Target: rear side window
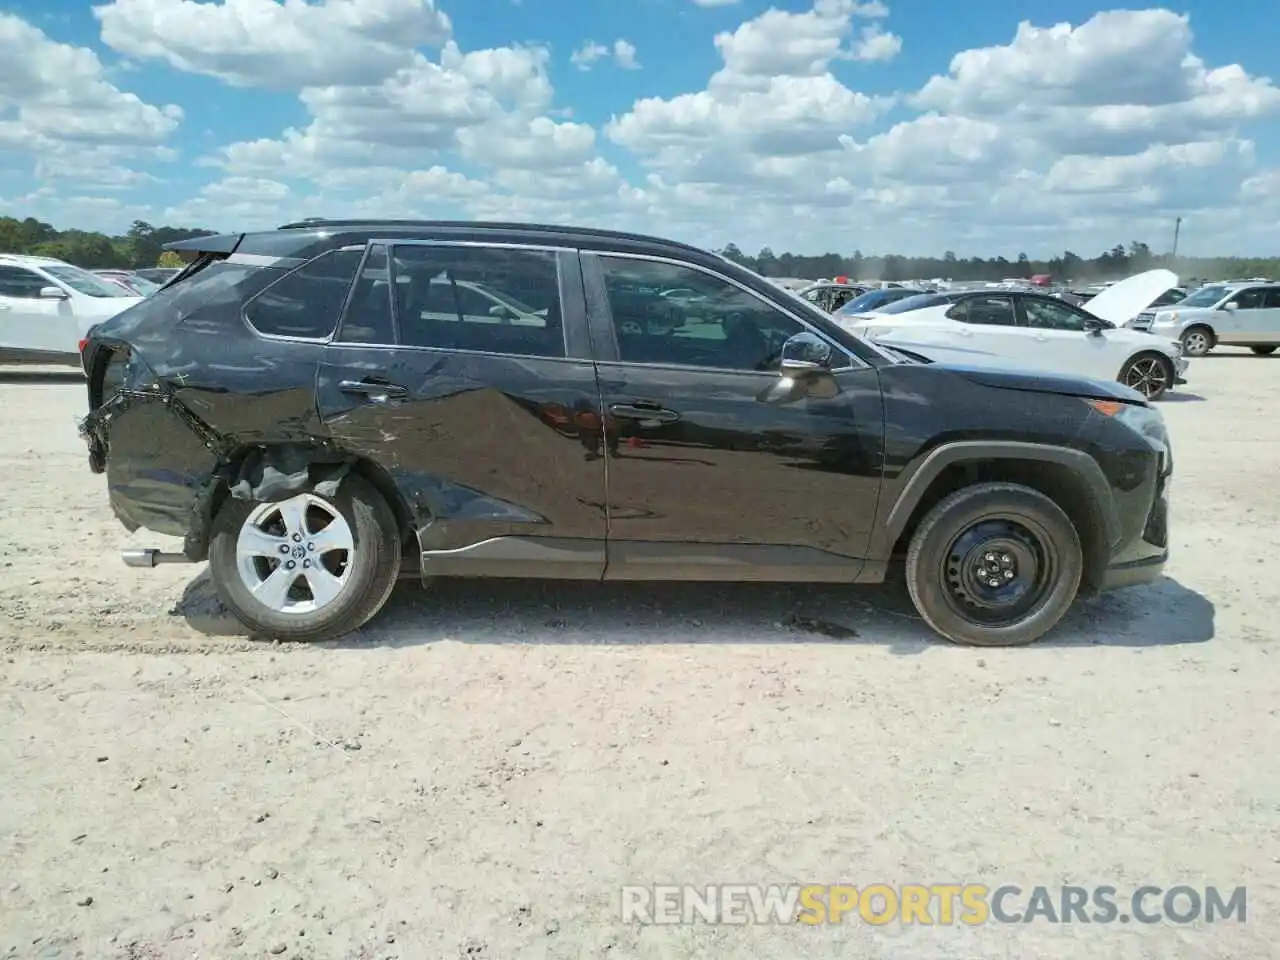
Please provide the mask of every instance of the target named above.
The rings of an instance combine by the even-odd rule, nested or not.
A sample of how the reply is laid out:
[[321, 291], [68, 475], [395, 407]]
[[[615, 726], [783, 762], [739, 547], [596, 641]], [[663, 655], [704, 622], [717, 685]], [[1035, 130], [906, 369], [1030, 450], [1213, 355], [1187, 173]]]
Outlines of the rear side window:
[[364, 252], [363, 249], [329, 251], [281, 278], [265, 289], [245, 307], [245, 317], [260, 334], [311, 339], [326, 339], [336, 326]]
[[1267, 289], [1265, 293], [1264, 307], [1267, 309], [1280, 309], [1280, 287]]
[[390, 267], [393, 307], [401, 345], [552, 358], [565, 357], [556, 254], [544, 251], [429, 244], [392, 246]]
[[988, 325], [1015, 326], [1017, 321], [1012, 299], [1008, 297], [994, 296], [971, 297], [960, 301], [947, 313], [948, 318], [971, 324]]

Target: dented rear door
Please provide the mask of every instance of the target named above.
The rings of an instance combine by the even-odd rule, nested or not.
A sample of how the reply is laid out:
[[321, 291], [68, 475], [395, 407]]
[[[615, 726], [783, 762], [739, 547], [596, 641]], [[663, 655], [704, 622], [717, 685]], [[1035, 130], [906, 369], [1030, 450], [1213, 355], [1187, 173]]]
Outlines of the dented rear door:
[[[337, 337], [323, 352], [316, 389], [321, 418], [335, 444], [380, 466], [399, 489], [415, 524], [426, 574], [552, 575], [573, 578], [601, 577], [605, 558], [605, 459], [600, 424], [600, 397], [589, 349], [576, 255], [553, 249], [452, 242], [372, 242]], [[494, 304], [485, 316], [463, 307], [477, 288]]]

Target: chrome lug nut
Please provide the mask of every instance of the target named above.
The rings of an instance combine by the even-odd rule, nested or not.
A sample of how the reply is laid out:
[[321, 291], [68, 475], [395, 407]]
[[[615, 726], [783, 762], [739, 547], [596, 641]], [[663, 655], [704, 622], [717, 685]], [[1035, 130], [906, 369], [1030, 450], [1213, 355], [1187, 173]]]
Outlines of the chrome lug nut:
[[296, 566], [295, 561], [291, 560], [286, 562], [285, 566], [287, 570], [293, 570]]
[[301, 534], [297, 533], [292, 534], [292, 540], [295, 542], [301, 542], [302, 538]]
[[283, 554], [287, 554], [291, 551], [287, 544], [282, 544], [279, 549], [279, 552]]

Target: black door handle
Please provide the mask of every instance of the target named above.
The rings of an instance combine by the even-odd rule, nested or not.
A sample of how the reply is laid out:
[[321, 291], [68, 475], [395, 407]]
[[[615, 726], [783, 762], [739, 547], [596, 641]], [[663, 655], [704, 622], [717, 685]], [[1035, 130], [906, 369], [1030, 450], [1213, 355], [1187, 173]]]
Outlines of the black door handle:
[[626, 404], [614, 404], [609, 407], [609, 412], [617, 418], [667, 423], [679, 420], [680, 414], [675, 411], [664, 408], [656, 404], [651, 404], [642, 401]]
[[383, 402], [408, 398], [409, 390], [403, 386], [380, 381], [373, 378], [358, 381], [350, 380], [339, 381], [339, 389], [345, 393], [362, 395], [375, 402]]

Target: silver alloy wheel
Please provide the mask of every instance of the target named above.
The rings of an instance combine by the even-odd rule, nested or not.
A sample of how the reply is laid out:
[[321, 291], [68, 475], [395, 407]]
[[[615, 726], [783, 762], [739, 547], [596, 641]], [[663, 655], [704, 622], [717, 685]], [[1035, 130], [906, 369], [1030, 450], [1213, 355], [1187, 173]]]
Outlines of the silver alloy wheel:
[[314, 612], [332, 603], [342, 592], [353, 568], [354, 540], [350, 525], [333, 504], [313, 494], [304, 493], [279, 502], [261, 504], [252, 511], [241, 527], [236, 544], [237, 569], [244, 585], [256, 599], [274, 611], [287, 614], [305, 614]]
[[1168, 377], [1166, 364], [1154, 357], [1143, 357], [1132, 362], [1125, 376], [1125, 385], [1134, 388], [1148, 398], [1158, 395], [1168, 387]]
[[1209, 338], [1204, 332], [1197, 330], [1189, 331], [1184, 337], [1183, 342], [1184, 352], [1189, 356], [1197, 357], [1202, 356], [1208, 352], [1210, 348]]

